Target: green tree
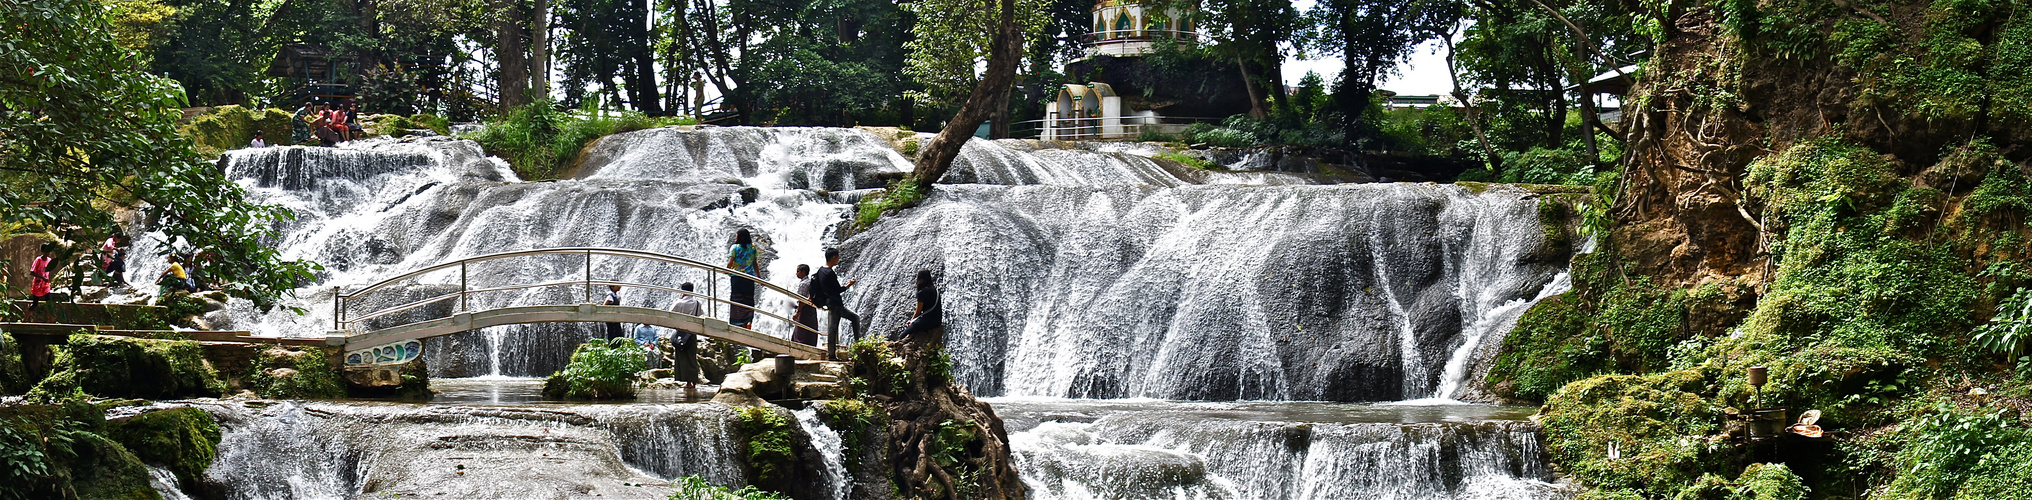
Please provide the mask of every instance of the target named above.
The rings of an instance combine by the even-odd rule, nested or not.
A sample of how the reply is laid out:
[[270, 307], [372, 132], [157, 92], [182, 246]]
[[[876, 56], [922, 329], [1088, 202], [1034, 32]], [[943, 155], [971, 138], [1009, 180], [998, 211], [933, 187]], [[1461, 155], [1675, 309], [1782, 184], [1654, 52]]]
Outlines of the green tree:
[[1285, 99], [1281, 83], [1281, 66], [1284, 56], [1281, 47], [1294, 39], [1300, 27], [1300, 17], [1289, 0], [1217, 0], [1204, 4], [1202, 12], [1206, 20], [1195, 24], [1213, 43], [1208, 47], [1225, 58], [1236, 62], [1237, 68], [1244, 77], [1251, 104], [1251, 116], [1258, 119], [1267, 118], [1272, 104], [1281, 106]]
[[102, 4], [92, 0], [20, 0], [0, 10], [0, 185], [0, 220], [49, 229], [74, 241], [96, 241], [115, 229], [111, 206], [137, 206], [155, 218], [164, 236], [220, 258], [208, 270], [236, 283], [234, 292], [263, 304], [291, 291], [317, 267], [309, 261], [284, 261], [272, 246], [274, 223], [294, 216], [285, 208], [248, 203], [240, 187], [222, 176], [216, 165], [194, 152], [192, 142], [174, 131], [185, 97], [174, 81], [142, 72], [137, 55], [117, 46]]
[[1465, 15], [1459, 0], [1324, 0], [1308, 13], [1313, 27], [1305, 36], [1305, 46], [1324, 54], [1337, 54], [1344, 60], [1344, 67], [1333, 93], [1337, 116], [1344, 134], [1352, 146], [1361, 147], [1379, 137], [1380, 129], [1374, 118], [1372, 95], [1380, 82], [1421, 43], [1445, 35]]

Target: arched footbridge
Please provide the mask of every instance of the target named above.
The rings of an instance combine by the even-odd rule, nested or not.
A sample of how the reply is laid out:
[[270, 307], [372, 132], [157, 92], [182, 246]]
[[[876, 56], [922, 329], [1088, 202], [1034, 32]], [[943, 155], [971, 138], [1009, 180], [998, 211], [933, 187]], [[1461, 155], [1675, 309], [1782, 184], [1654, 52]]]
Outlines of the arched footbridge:
[[[724, 275], [754, 280], [757, 301], [765, 294], [776, 293], [796, 304], [816, 306], [797, 293], [731, 269], [691, 259], [646, 251], [607, 248], [577, 247], [506, 252], [465, 258], [414, 270], [353, 291], [334, 290], [333, 331], [326, 336], [327, 345], [341, 346], [346, 365], [382, 365], [406, 362], [422, 355], [421, 339], [504, 325], [569, 322], [648, 324], [802, 359], [825, 359], [829, 351], [752, 329], [732, 325], [714, 313], [744, 306], [716, 293], [717, 276]], [[669, 265], [703, 272], [704, 291], [685, 291], [662, 284], [637, 283], [595, 278], [596, 260], [604, 264]], [[598, 305], [608, 285], [619, 285], [638, 300], [643, 290], [696, 297], [705, 305], [705, 316], [694, 316], [660, 308]], [[521, 276], [528, 272], [501, 273], [501, 269], [528, 270], [531, 263], [501, 262], [516, 259], [551, 259], [549, 269], [559, 268], [556, 259], [581, 260], [583, 272], [571, 279], [530, 279], [525, 282], [498, 283], [500, 275]], [[552, 303], [527, 304], [526, 298], [546, 294], [522, 294], [525, 299], [506, 306], [474, 308], [473, 297], [543, 288], [563, 288], [571, 293], [551, 293], [546, 296], [568, 298]], [[786, 334], [793, 328], [819, 332], [759, 305], [752, 308], [758, 320], [769, 317], [781, 322]], [[419, 288], [402, 285], [424, 285], [426, 276], [440, 282], [421, 287], [433, 291], [420, 299], [398, 302]], [[490, 279], [486, 287], [470, 287], [476, 268]], [[456, 291], [444, 282], [456, 276]], [[836, 339], [828, 339], [828, 345], [837, 345]]]

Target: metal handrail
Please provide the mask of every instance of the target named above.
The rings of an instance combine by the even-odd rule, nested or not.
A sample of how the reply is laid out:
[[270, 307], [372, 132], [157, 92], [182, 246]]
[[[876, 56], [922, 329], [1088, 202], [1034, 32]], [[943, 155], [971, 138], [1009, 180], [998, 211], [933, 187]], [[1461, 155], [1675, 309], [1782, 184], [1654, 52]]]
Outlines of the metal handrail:
[[[586, 289], [585, 301], [590, 302], [591, 288], [597, 285], [615, 285], [683, 294], [734, 307], [744, 307], [755, 313], [782, 321], [797, 329], [819, 333], [818, 329], [753, 305], [742, 304], [704, 294], [648, 284], [592, 279], [591, 257], [596, 255], [628, 258], [682, 265], [729, 276], [749, 279], [758, 285], [791, 298], [794, 304], [820, 308], [817, 304], [797, 293], [754, 276], [693, 259], [639, 250], [593, 247], [568, 247], [562, 248], [513, 251], [475, 256], [437, 264], [385, 279], [349, 293], [334, 290], [334, 330], [343, 330], [348, 326], [453, 298], [459, 298], [459, 311], [468, 311], [467, 296], [476, 293], [557, 286], [578, 285]], [[539, 255], [577, 255], [585, 257], [585, 274], [582, 280], [513, 285], [481, 289], [467, 289], [466, 266], [473, 263]], [[350, 319], [346, 311], [346, 303], [359, 297], [432, 273], [453, 268], [460, 268], [460, 290], [376, 311]]]

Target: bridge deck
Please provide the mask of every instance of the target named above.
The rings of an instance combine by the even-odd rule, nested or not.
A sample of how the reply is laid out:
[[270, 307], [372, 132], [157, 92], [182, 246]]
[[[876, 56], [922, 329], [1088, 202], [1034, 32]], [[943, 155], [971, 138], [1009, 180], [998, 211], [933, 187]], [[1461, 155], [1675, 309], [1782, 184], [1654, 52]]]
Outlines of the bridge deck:
[[789, 354], [798, 359], [826, 359], [826, 353], [823, 349], [730, 325], [723, 320], [693, 316], [660, 309], [626, 306], [611, 306], [584, 303], [575, 305], [546, 305], [509, 307], [455, 314], [451, 316], [347, 336], [333, 335], [325, 341], [331, 345], [342, 345], [346, 352], [402, 341], [446, 335], [493, 326], [534, 323], [575, 322], [649, 324], [783, 354]]

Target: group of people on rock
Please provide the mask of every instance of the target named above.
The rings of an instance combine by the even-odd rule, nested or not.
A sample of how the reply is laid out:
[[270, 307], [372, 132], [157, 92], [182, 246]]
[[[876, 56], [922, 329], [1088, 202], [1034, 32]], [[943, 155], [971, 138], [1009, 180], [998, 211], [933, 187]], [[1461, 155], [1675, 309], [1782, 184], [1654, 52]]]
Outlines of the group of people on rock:
[[[305, 102], [292, 117], [292, 144], [300, 144], [315, 139], [322, 145], [327, 147], [334, 146], [338, 143], [364, 136], [364, 130], [357, 120], [358, 106], [354, 101], [349, 99], [337, 103]], [[264, 147], [266, 143], [258, 130], [254, 141], [250, 143], [250, 147]]]
[[[845, 306], [844, 293], [859, 283], [851, 278], [842, 284], [836, 269], [842, 259], [838, 248], [829, 248], [824, 251], [824, 265], [813, 272], [808, 265], [801, 264], [796, 267], [796, 293], [801, 296], [791, 317], [794, 324], [789, 340], [811, 346], [819, 346], [818, 329], [820, 309], [830, 313], [826, 331], [831, 338], [840, 339], [840, 321], [849, 322], [851, 341], [859, 341], [866, 331], [863, 318]], [[749, 229], [739, 229], [728, 251], [726, 268], [732, 271], [727, 301], [732, 304], [728, 314], [728, 323], [733, 326], [753, 329], [756, 312], [756, 280], [759, 276], [758, 252]], [[930, 270], [920, 270], [915, 274], [916, 308], [906, 328], [884, 337], [892, 342], [942, 328], [942, 301]], [[652, 350], [660, 339], [656, 329], [650, 325], [639, 325], [630, 333], [619, 323], [607, 323], [604, 336], [609, 339], [629, 338]], [[696, 356], [697, 340], [692, 333], [678, 332], [671, 340], [677, 371], [684, 372], [697, 369], [691, 365]], [[693, 283], [685, 282], [678, 286], [681, 292], [671, 311], [703, 318], [705, 309]], [[622, 305], [621, 285], [609, 285], [603, 305]]]
[[[63, 246], [57, 242], [48, 242], [43, 244], [37, 257], [30, 262], [28, 273], [31, 281], [28, 295], [30, 311], [52, 304], [61, 299], [52, 296], [54, 285], [54, 273], [62, 268], [57, 262], [57, 251]], [[200, 262], [212, 260], [211, 254], [197, 253], [188, 258], [178, 255], [170, 255], [167, 259], [169, 266], [157, 279], [158, 295], [177, 291], [194, 292], [205, 290], [205, 285], [200, 281], [197, 266]], [[128, 256], [127, 237], [115, 235], [105, 239], [97, 249], [97, 255], [87, 263], [95, 260], [101, 274], [97, 280], [100, 285], [118, 288], [131, 286], [127, 278]]]

